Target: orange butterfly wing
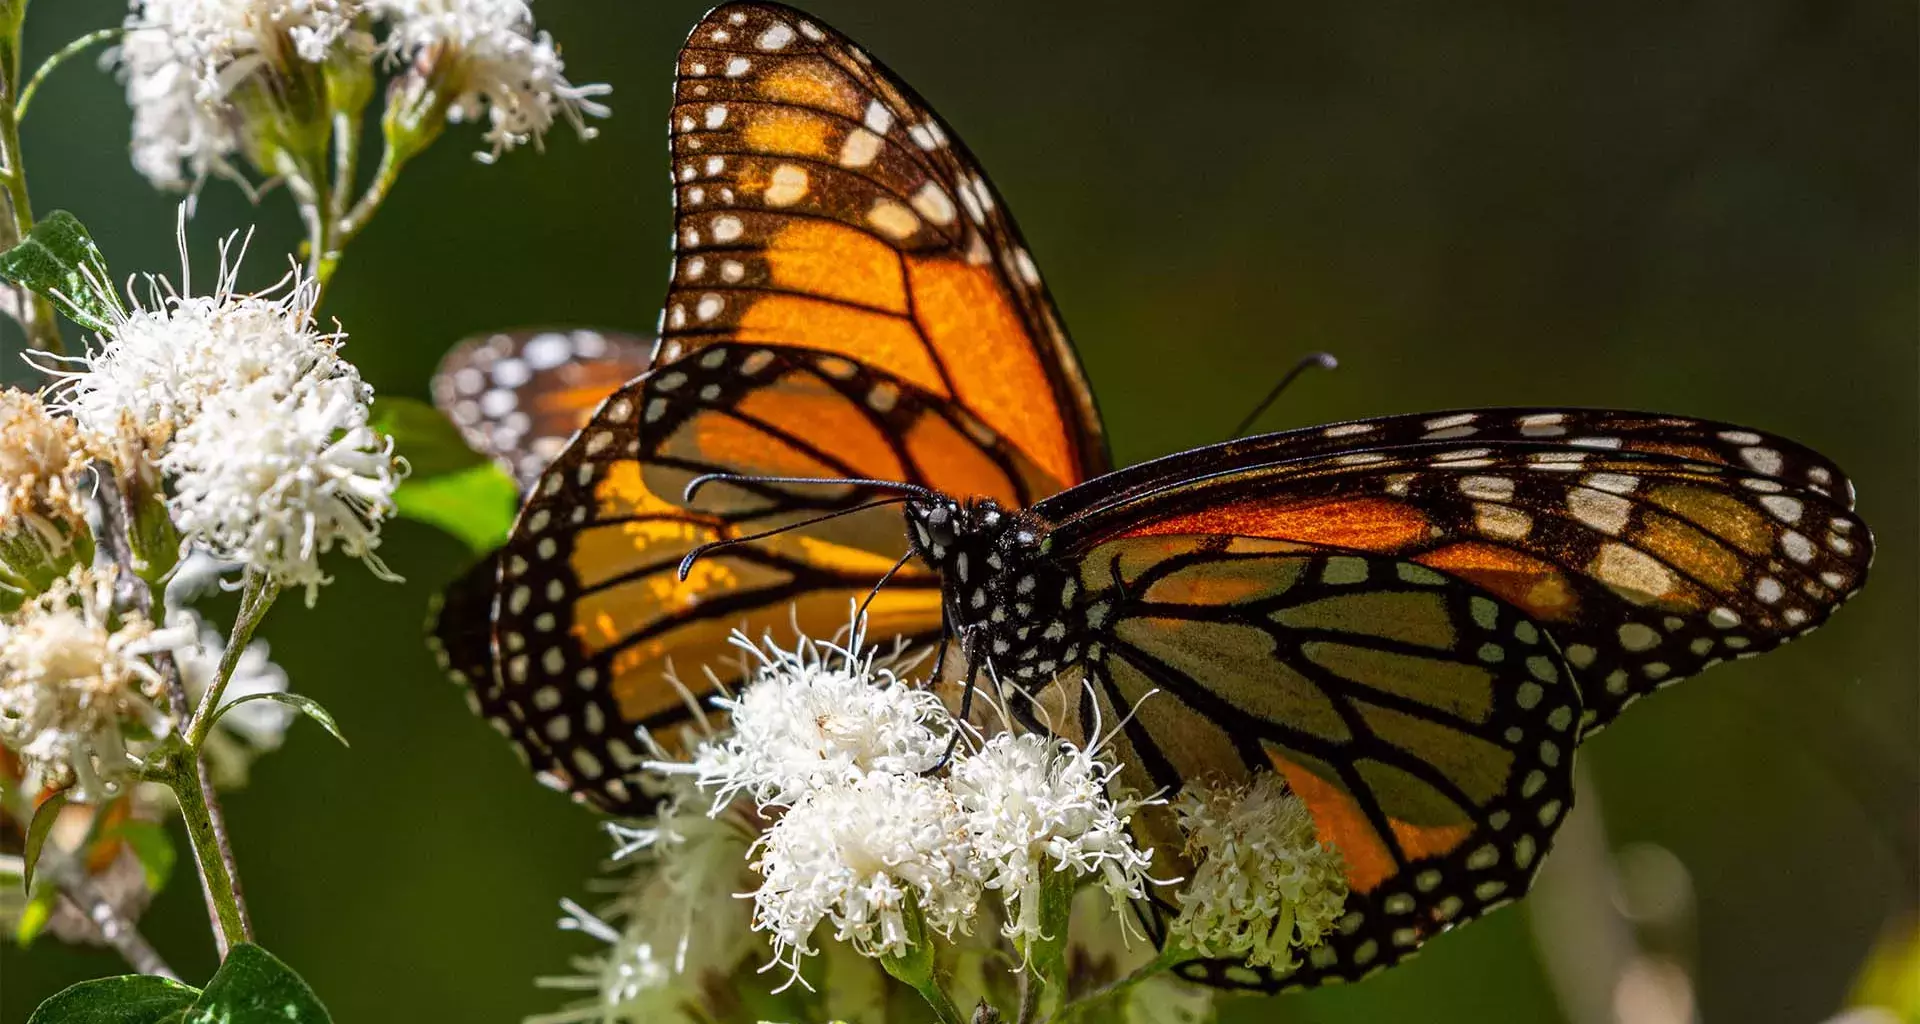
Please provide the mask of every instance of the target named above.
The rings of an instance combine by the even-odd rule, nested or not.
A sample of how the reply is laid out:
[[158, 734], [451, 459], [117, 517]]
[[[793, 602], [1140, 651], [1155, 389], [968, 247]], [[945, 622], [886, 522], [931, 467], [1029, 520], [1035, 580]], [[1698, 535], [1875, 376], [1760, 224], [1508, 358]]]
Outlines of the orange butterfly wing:
[[1109, 464], [1095, 403], [1032, 258], [1004, 204], [956, 135], [904, 84], [848, 39], [787, 7], [744, 2], [717, 7], [694, 29], [679, 59], [671, 132], [676, 212], [676, 258], [661, 324], [662, 360], [673, 360], [719, 338], [803, 347], [844, 355], [960, 404], [997, 431], [1063, 487], [1103, 472]]
[[633, 335], [578, 329], [499, 332], [462, 341], [445, 355], [431, 381], [434, 403], [459, 429], [470, 448], [495, 460], [524, 487], [553, 459], [606, 396], [647, 368], [655, 340]]
[[[879, 478], [1025, 505], [1107, 469], [1104, 441], [1092, 399], [1051, 302], [1005, 207], [956, 138], [907, 88], [846, 39], [776, 4], [733, 4], [709, 13], [682, 52], [672, 120], [676, 214], [675, 261], [654, 369], [610, 398], [532, 491], [501, 560], [492, 637], [513, 735], [580, 797], [610, 811], [641, 810], [634, 726], [670, 747], [707, 692], [747, 671], [726, 639], [732, 630], [832, 636], [885, 573], [896, 572], [869, 607], [871, 635], [932, 639], [942, 632], [939, 578], [917, 565], [896, 565], [908, 547], [898, 510], [878, 508], [764, 539], [740, 539], [877, 498], [869, 487], [717, 483], [687, 504], [683, 487], [699, 473]], [[683, 582], [675, 570], [697, 545], [740, 540], [697, 561]]]

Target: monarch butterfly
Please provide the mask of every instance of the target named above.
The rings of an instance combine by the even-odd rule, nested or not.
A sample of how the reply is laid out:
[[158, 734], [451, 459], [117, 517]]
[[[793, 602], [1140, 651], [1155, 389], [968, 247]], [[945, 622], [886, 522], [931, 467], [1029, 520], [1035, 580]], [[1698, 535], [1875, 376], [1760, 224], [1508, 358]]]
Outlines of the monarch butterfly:
[[[671, 122], [677, 253], [648, 369], [605, 397], [551, 462], [502, 451], [516, 466], [539, 465], [507, 545], [451, 591], [436, 633], [487, 713], [552, 783], [612, 814], [646, 810], [635, 727], [666, 736], [690, 715], [682, 670], [722, 665], [735, 626], [832, 633], [852, 600], [867, 598], [870, 635], [951, 641], [966, 687], [985, 672], [1018, 685], [1013, 710], [1027, 725], [1082, 739], [1083, 723], [1129, 719], [1113, 742], [1123, 781], [1141, 792], [1278, 771], [1345, 861], [1352, 895], [1336, 934], [1286, 973], [1202, 959], [1181, 972], [1216, 985], [1272, 989], [1351, 979], [1396, 962], [1436, 934], [1523, 894], [1569, 805], [1574, 746], [1638, 697], [1723, 660], [1754, 656], [1814, 627], [1863, 584], [1872, 544], [1843, 473], [1808, 448], [1749, 428], [1657, 414], [1569, 409], [1466, 410], [1364, 420], [1236, 440], [1113, 472], [1094, 401], [1033, 260], [1001, 199], [956, 137], [912, 91], [846, 38], [789, 7], [733, 2], [708, 13], [681, 52]], [[1159, 839], [1171, 826], [1149, 811], [1139, 827]]]

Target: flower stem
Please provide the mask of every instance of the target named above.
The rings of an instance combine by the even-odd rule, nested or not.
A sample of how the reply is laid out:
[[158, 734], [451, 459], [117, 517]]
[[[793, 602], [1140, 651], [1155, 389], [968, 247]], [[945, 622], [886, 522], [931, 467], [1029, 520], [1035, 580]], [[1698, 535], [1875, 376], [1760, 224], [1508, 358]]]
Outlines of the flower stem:
[[1066, 1024], [1077, 1021], [1103, 1019], [1115, 1008], [1109, 1004], [1135, 986], [1179, 963], [1199, 956], [1193, 951], [1170, 941], [1155, 957], [1129, 974], [1069, 1004], [1052, 1020], [1052, 1024]]
[[204, 746], [225, 689], [238, 662], [263, 617], [277, 595], [277, 589], [270, 580], [250, 569], [244, 581], [240, 607], [216, 673], [203, 694], [186, 733], [186, 742], [196, 753]]
[[120, 26], [93, 31], [74, 40], [47, 58], [36, 70], [19, 96], [14, 113], [16, 120], [24, 120], [30, 103], [44, 79], [59, 65], [98, 43], [119, 37], [125, 31]]
[[198, 751], [177, 742], [168, 745], [151, 771], [151, 776], [169, 787], [175, 795], [192, 846], [209, 903], [213, 910], [216, 946], [223, 960], [234, 944], [252, 940], [224, 830], [210, 808], [209, 791]]
[[336, 245], [343, 246], [357, 236], [386, 199], [405, 165], [429, 147], [445, 127], [449, 100], [438, 90], [423, 82], [403, 78], [389, 91], [386, 110], [382, 119], [383, 148], [374, 176], [367, 190], [337, 222]]
[[58, 885], [63, 896], [86, 918], [103, 942], [116, 951], [136, 972], [178, 980], [178, 976], [129, 919], [124, 915], [94, 886], [82, 867], [63, 850], [43, 847], [39, 869]]
[[[26, 3], [0, 4], [0, 90], [5, 91], [0, 97], [0, 186], [4, 187], [10, 215], [0, 219], [0, 252], [13, 247], [28, 235], [34, 225], [19, 137], [16, 99], [19, 95], [19, 44]], [[63, 353], [64, 346], [51, 302], [35, 293], [15, 287], [18, 308], [14, 311], [31, 347], [57, 355]]]
[[1039, 913], [1041, 934], [1024, 943], [1022, 951], [1027, 961], [1022, 979], [1020, 1012], [1017, 1020], [1022, 1024], [1050, 1018], [1058, 1011], [1066, 995], [1066, 951], [1071, 909], [1075, 886], [1072, 872], [1054, 870], [1043, 879], [1039, 893]]
[[906, 953], [896, 956], [882, 953], [878, 958], [888, 974], [915, 989], [934, 1011], [941, 1024], [965, 1024], [965, 1019], [942, 986], [937, 976], [933, 938], [915, 899], [910, 893], [907, 897], [904, 919], [907, 942]]

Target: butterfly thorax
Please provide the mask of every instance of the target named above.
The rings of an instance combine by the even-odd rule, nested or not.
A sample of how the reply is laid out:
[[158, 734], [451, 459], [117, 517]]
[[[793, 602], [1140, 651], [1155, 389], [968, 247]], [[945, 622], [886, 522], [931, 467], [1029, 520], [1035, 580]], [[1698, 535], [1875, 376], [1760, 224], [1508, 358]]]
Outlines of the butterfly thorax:
[[1060, 561], [1044, 557], [1048, 525], [1032, 514], [1004, 509], [991, 499], [976, 499], [963, 503], [943, 498], [908, 503], [911, 538], [921, 559], [942, 574], [948, 598], [948, 620], [974, 662], [1036, 691], [1061, 670], [1097, 653], [1088, 641], [1089, 627], [1105, 616], [1111, 603], [1107, 594], [1086, 592], [1075, 573]]

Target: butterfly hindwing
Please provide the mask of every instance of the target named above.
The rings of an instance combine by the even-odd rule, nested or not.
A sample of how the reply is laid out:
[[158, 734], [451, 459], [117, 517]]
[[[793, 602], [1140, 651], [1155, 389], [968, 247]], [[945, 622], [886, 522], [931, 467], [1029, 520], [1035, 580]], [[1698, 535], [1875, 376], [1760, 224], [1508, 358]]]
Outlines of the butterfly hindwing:
[[[1083, 741], [1097, 721], [1112, 731], [1110, 752], [1133, 791], [1174, 793], [1191, 784], [1243, 783], [1259, 772], [1278, 771], [1311, 810], [1321, 839], [1341, 851], [1351, 892], [1339, 928], [1293, 969], [1257, 969], [1226, 961], [1188, 962], [1180, 972], [1215, 984], [1270, 989], [1353, 979], [1399, 960], [1432, 936], [1524, 894], [1569, 803], [1581, 697], [1552, 639], [1527, 616], [1455, 579], [1394, 557], [1227, 534], [1180, 534], [1113, 539], [1062, 559], [1088, 624], [1080, 663], [1039, 692], [1034, 717]], [[1166, 807], [1144, 809], [1136, 819], [1144, 841], [1159, 851], [1158, 876], [1192, 878], [1192, 866], [1171, 859], [1182, 844]], [[1152, 894], [1166, 912], [1178, 909], [1180, 885]]]
[[447, 353], [430, 382], [435, 405], [455, 424], [470, 447], [499, 463], [523, 488], [559, 453], [568, 439], [607, 395], [645, 369], [654, 345], [653, 339], [632, 335], [579, 329], [500, 332], [464, 340]]

